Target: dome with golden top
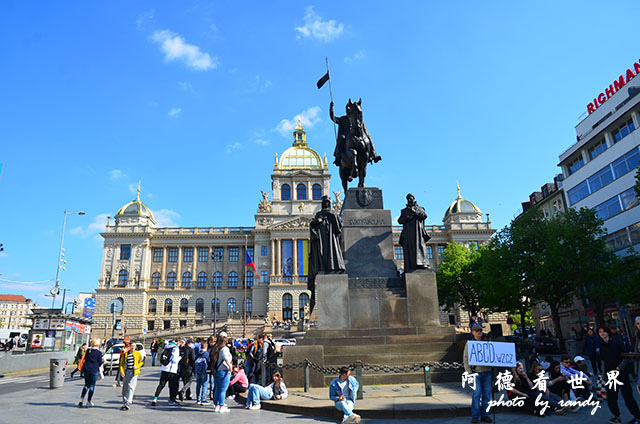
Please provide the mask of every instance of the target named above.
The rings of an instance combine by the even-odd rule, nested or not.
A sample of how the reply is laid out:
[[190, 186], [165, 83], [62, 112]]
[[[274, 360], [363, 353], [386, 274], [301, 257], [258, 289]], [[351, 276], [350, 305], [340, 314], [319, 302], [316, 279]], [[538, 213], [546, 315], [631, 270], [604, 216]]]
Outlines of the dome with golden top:
[[444, 222], [449, 216], [459, 214], [476, 214], [480, 216], [483, 215], [481, 211], [475, 204], [470, 201], [466, 200], [461, 197], [460, 190], [459, 185], [457, 188], [458, 194], [457, 198], [456, 198], [445, 212], [443, 219]]
[[154, 217], [151, 211], [140, 199], [140, 186], [138, 186], [137, 193], [137, 198], [120, 208], [115, 217], [115, 218], [128, 217], [147, 217], [154, 223], [156, 222]]
[[308, 146], [306, 140], [306, 134], [304, 129], [299, 120], [298, 121], [298, 125], [293, 132], [294, 136], [293, 146], [286, 150], [282, 155], [277, 165], [278, 169], [282, 170], [305, 169], [323, 169], [323, 163], [319, 154]]

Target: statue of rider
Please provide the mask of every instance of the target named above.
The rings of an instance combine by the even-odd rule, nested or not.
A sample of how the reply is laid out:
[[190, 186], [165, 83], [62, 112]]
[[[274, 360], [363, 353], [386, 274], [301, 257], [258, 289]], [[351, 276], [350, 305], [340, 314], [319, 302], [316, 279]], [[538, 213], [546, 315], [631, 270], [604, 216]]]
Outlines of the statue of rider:
[[[342, 155], [346, 153], [345, 144], [351, 129], [351, 118], [352, 112], [351, 108], [352, 102], [350, 98], [346, 106], [346, 116], [336, 117], [334, 113], [334, 103], [330, 102], [330, 119], [338, 125], [338, 131], [336, 143], [336, 147], [334, 151], [334, 164], [340, 167], [342, 158]], [[381, 160], [381, 157], [377, 154], [369, 133], [364, 122], [362, 124], [365, 135], [370, 140], [369, 147], [370, 151], [369, 152], [370, 161], [377, 162]], [[355, 171], [356, 166], [353, 167]]]

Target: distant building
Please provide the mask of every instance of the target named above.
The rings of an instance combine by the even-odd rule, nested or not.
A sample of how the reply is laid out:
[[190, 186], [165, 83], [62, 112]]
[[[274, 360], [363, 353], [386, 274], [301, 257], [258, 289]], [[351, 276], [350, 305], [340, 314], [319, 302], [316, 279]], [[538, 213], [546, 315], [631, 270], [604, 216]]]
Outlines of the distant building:
[[0, 294], [0, 328], [5, 329], [21, 329], [28, 330], [32, 326], [32, 321], [29, 317], [33, 307], [37, 306], [32, 300], [21, 295]]

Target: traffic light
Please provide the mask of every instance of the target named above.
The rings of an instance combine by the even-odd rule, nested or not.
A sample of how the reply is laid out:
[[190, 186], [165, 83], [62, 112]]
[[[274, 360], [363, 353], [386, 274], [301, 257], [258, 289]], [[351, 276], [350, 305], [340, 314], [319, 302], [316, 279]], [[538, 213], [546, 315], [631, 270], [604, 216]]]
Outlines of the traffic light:
[[0, 243], [0, 252], [4, 251], [3, 245], [4, 244]]
[[74, 308], [73, 312], [75, 313], [76, 311], [80, 309], [80, 300], [78, 299], [74, 299], [74, 304], [73, 302]]

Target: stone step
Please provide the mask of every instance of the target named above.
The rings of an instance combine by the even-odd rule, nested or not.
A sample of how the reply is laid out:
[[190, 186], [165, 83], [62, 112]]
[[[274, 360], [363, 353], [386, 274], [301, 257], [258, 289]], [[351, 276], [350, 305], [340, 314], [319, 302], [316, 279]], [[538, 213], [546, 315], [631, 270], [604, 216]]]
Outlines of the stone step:
[[324, 355], [324, 362], [326, 366], [343, 366], [353, 364], [359, 361], [366, 363], [378, 365], [406, 365], [427, 362], [439, 361], [454, 362], [460, 362], [461, 356], [451, 349], [450, 351], [411, 352], [406, 353], [402, 352], [390, 351], [389, 353], [357, 354]]
[[[363, 372], [363, 385], [403, 384], [416, 383], [424, 383], [424, 372], [396, 373], [391, 372], [387, 373], [373, 373]], [[433, 383], [452, 382], [456, 382], [461, 381], [462, 369], [458, 370], [433, 370], [431, 373], [431, 379]], [[336, 376], [324, 375], [324, 383], [327, 387]]]
[[427, 328], [415, 327], [376, 328], [340, 329], [312, 329], [307, 332], [305, 339], [334, 337], [339, 338], [372, 337], [399, 335], [448, 335], [453, 337], [455, 334], [455, 328], [451, 326], [442, 326], [438, 327], [431, 327]]
[[434, 342], [427, 343], [399, 344], [391, 344], [363, 345], [324, 345], [324, 355], [343, 355], [341, 354], [354, 355], [358, 354], [362, 355], [383, 354], [390, 352], [401, 354], [408, 353], [415, 353], [441, 351], [447, 351], [454, 348], [454, 344], [450, 342]]
[[306, 337], [297, 341], [297, 345], [318, 345], [329, 346], [352, 345], [350, 346], [363, 345], [416, 344], [439, 342], [447, 342], [451, 343], [455, 340], [453, 335], [432, 335], [423, 334], [419, 335], [397, 335], [370, 337], [353, 337], [346, 339], [342, 337], [311, 338]]

